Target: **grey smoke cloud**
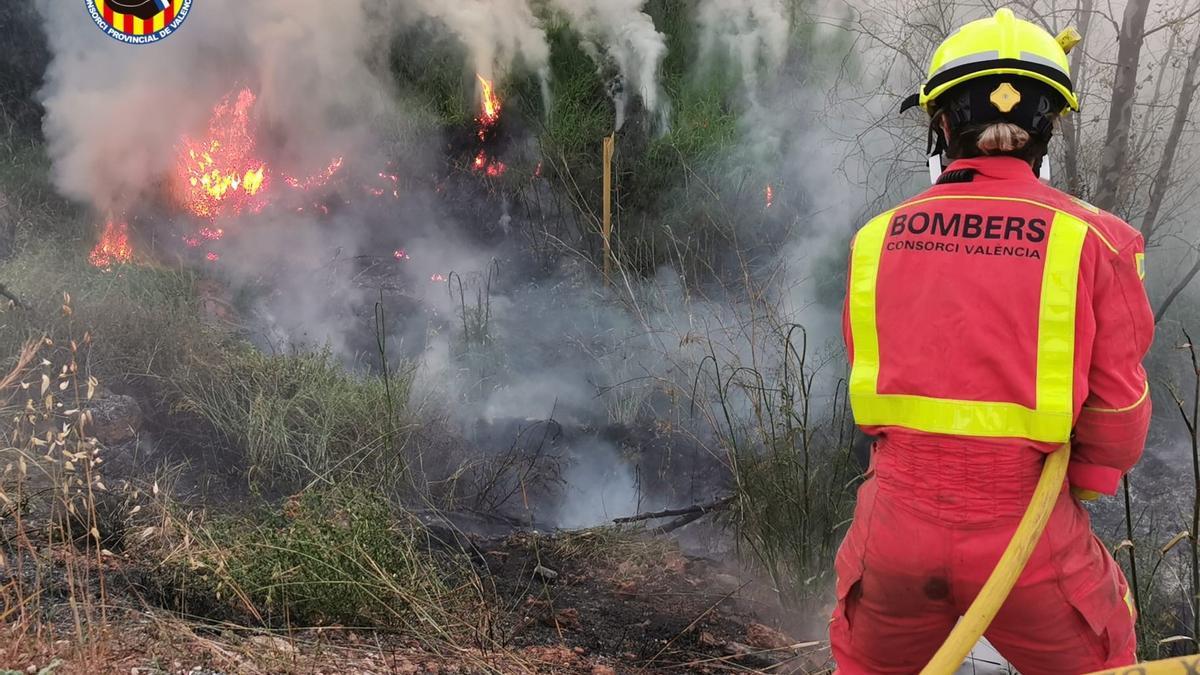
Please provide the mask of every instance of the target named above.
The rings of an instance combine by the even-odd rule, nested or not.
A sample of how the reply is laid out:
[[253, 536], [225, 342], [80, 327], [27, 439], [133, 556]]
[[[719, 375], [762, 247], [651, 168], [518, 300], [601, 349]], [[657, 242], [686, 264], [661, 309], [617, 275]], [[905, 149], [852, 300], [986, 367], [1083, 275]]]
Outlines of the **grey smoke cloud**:
[[786, 55], [790, 30], [790, 18], [782, 0], [702, 0], [697, 8], [698, 20], [702, 33], [701, 54], [709, 58], [719, 51], [728, 54], [740, 65], [747, 90], [752, 97], [757, 93], [760, 72], [774, 72], [782, 63]]
[[665, 119], [668, 103], [662, 93], [659, 81], [659, 71], [667, 50], [665, 36], [656, 29], [652, 18], [644, 12], [645, 0], [553, 0], [554, 4], [564, 11], [573, 26], [583, 35], [585, 48], [603, 73], [608, 58], [614, 63], [623, 81], [614, 83], [612, 94], [616, 108], [617, 129], [621, 128], [626, 118], [631, 93], [636, 93], [650, 112], [658, 114], [660, 120]]
[[545, 33], [526, 0], [461, 0], [453, 2], [442, 0], [415, 0], [414, 7], [421, 14], [442, 21], [467, 48], [473, 58], [475, 71], [490, 79], [496, 75], [497, 69], [505, 68], [518, 61], [540, 74], [544, 83], [548, 75], [550, 52]]
[[[555, 274], [529, 282], [499, 284], [491, 293], [488, 346], [464, 348], [463, 299], [432, 278], [454, 271], [463, 276], [469, 310], [494, 259], [503, 253], [464, 234], [485, 220], [518, 237], [522, 217], [488, 201], [479, 222], [460, 222], [438, 209], [430, 188], [408, 187], [398, 208], [381, 214], [360, 207], [361, 193], [329, 217], [292, 213], [250, 214], [227, 223], [230, 246], [214, 269], [231, 283], [266, 289], [254, 303], [264, 342], [281, 348], [327, 345], [351, 361], [364, 334], [372, 338], [370, 323], [350, 310], [370, 305], [379, 292], [363, 282], [351, 259], [359, 255], [385, 258], [401, 245], [412, 254], [401, 268], [403, 294], [429, 315], [392, 314], [392, 345], [402, 355], [419, 345], [419, 402], [428, 411], [467, 426], [478, 420], [556, 418], [580, 423], [627, 422], [650, 410], [663, 415], [672, 404], [682, 424], [704, 425], [704, 411], [683, 419], [699, 364], [714, 355], [725, 370], [752, 366], [771, 378], [778, 369], [779, 336], [752, 330], [759, 313], [733, 290], [697, 298], [670, 267], [649, 280], [621, 279], [619, 288], [598, 292], [593, 278], [563, 262]], [[51, 24], [54, 58], [41, 96], [47, 111], [45, 127], [59, 190], [101, 211], [135, 209], [140, 200], [161, 193], [163, 175], [173, 170], [179, 137], [203, 131], [213, 104], [234, 89], [248, 86], [260, 94], [253, 119], [285, 168], [300, 176], [322, 169], [334, 155], [346, 157], [346, 172], [373, 172], [399, 156], [401, 175], [422, 177], [438, 170], [442, 140], [436, 133], [395, 143], [392, 134], [412, 117], [394, 95], [385, 60], [395, 27], [434, 18], [464, 43], [476, 71], [499, 76], [516, 62], [544, 73], [550, 57], [544, 30], [526, 0], [407, 0], [389, 5], [369, 0], [256, 0], [206, 0], [176, 35], [152, 47], [132, 48], [105, 37], [73, 3], [43, 0], [39, 7]], [[627, 115], [631, 97], [637, 96], [649, 112], [663, 116], [668, 108], [659, 79], [667, 44], [639, 0], [551, 0], [583, 38], [598, 67], [618, 74], [623, 86], [614, 91], [620, 121]], [[850, 196], [836, 175], [811, 160], [835, 156], [828, 131], [814, 126], [796, 134], [796, 119], [816, 112], [794, 107], [794, 84], [764, 81], [760, 115], [744, 119], [749, 151], [772, 160], [787, 177], [811, 189], [826, 221], [811, 223], [803, 237], [851, 226]], [[708, 49], [734, 51], [745, 68], [768, 74], [787, 48], [774, 0], [756, 0], [748, 5], [706, 0], [697, 14]], [[577, 524], [631, 512], [636, 492], [613, 447], [597, 443], [569, 475], [582, 487], [597, 472], [609, 477], [564, 519]], [[811, 264], [816, 238], [782, 252], [791, 263], [768, 297], [785, 319], [837, 323], [812, 309]], [[744, 398], [729, 402], [733, 415], [749, 421], [756, 407]], [[737, 224], [752, 236], [759, 209]], [[508, 280], [524, 271], [504, 269]]]
[[53, 30], [47, 31], [54, 55], [41, 95], [47, 114], [44, 124], [57, 185], [64, 194], [104, 210], [123, 210], [157, 189], [157, 181], [173, 167], [175, 147], [182, 134], [203, 129], [213, 104], [230, 91], [244, 85], [259, 92], [256, 114], [265, 126], [277, 125], [289, 135], [283, 141], [300, 166], [314, 168], [328, 161], [329, 148], [366, 142], [366, 129], [389, 113], [386, 81], [378, 77], [378, 47], [389, 34], [387, 17], [372, 10], [367, 0], [331, 3], [306, 0], [301, 2], [212, 0], [190, 14], [182, 29], [163, 42], [137, 49], [105, 37], [75, 3], [42, 1], [37, 5]]

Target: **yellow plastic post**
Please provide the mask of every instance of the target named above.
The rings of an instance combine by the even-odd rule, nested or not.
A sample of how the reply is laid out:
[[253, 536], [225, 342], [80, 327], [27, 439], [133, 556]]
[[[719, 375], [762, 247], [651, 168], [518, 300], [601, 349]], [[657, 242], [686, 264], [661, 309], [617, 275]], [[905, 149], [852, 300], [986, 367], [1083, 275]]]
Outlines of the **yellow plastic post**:
[[615, 149], [615, 133], [603, 139], [603, 191], [602, 214], [603, 268], [606, 283], [610, 280], [613, 259], [611, 244], [612, 220], [612, 161]]
[[1068, 27], [1061, 32], [1056, 36], [1056, 40], [1065, 53], [1070, 53], [1072, 49], [1082, 41], [1082, 35], [1073, 27]]
[[921, 671], [921, 675], [950, 675], [958, 669], [993, 620], [1027, 564], [1045, 528], [1063, 486], [1070, 454], [1069, 445], [1064, 445], [1046, 458], [1042, 472], [1029, 506], [1020, 521], [1013, 536], [992, 573], [965, 614], [925, 668]]

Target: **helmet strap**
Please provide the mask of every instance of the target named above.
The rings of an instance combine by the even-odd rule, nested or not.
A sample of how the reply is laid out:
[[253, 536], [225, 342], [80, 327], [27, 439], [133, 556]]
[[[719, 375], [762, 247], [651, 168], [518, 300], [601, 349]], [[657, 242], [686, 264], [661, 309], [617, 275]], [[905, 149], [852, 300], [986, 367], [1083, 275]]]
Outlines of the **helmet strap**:
[[1040, 180], [1047, 184], [1051, 182], [1052, 178], [1051, 171], [1051, 165], [1048, 153], [1040, 158], [1035, 164], [1034, 169]]
[[931, 184], [936, 184], [943, 171], [942, 155], [948, 146], [941, 123], [941, 112], [936, 112], [931, 116], [928, 130], [926, 151]]

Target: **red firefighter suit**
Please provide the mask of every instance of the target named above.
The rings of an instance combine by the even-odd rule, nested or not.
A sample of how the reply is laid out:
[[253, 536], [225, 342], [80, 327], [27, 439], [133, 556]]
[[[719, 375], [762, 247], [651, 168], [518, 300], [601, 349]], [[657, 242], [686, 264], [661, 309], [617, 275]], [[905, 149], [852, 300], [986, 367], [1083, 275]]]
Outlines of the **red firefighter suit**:
[[1031, 497], [1046, 455], [1069, 440], [1072, 448], [1068, 477], [1033, 557], [985, 636], [1024, 675], [1084, 673], [1134, 662], [1133, 608], [1124, 575], [1091, 529], [1089, 517], [1070, 489], [1114, 495], [1122, 477], [1141, 456], [1152, 412], [1142, 361], [1153, 337], [1153, 316], [1143, 287], [1144, 251], [1141, 235], [1120, 219], [1040, 183], [1026, 162], [1005, 156], [955, 161], [929, 191], [872, 220], [858, 232], [852, 247], [844, 327], [851, 363], [850, 391], [856, 423], [877, 439], [865, 483], [860, 487], [854, 520], [836, 557], [837, 603], [830, 628], [833, 653], [841, 673], [916, 673], [926, 664], [970, 604], [997, 563]]

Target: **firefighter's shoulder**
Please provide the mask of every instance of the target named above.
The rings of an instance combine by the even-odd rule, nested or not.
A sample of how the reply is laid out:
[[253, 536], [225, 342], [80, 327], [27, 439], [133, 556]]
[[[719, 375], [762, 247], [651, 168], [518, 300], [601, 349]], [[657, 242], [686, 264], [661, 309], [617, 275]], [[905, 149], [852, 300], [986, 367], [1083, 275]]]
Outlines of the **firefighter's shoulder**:
[[1092, 234], [1108, 249], [1114, 254], [1125, 250], [1132, 246], [1141, 249], [1141, 233], [1130, 224], [1114, 214], [1098, 207], [1081, 198], [1055, 190], [1058, 197], [1055, 207], [1087, 223]]

